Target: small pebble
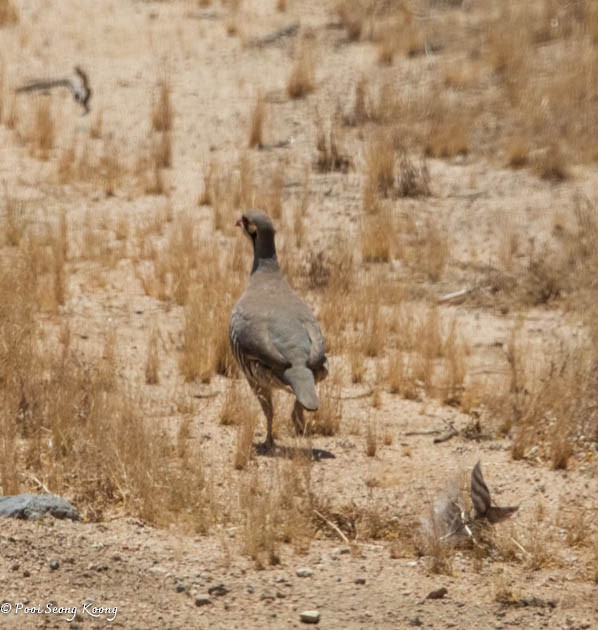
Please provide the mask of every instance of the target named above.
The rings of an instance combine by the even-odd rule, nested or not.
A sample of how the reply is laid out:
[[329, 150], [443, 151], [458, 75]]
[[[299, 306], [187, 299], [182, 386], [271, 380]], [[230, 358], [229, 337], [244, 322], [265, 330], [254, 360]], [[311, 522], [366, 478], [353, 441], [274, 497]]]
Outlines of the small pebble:
[[212, 604], [210, 599], [209, 596], [200, 596], [195, 599], [195, 604], [197, 607], [201, 607]]
[[54, 571], [58, 569], [59, 567], [60, 566], [58, 561], [54, 559], [55, 560], [51, 560], [49, 564], [51, 570]]
[[303, 578], [312, 576], [313, 572], [310, 568], [303, 567], [296, 569], [296, 575], [299, 577]]
[[186, 588], [184, 584], [179, 583], [179, 584], [176, 585], [176, 592], [179, 593], [185, 592]]
[[320, 615], [319, 611], [315, 610], [308, 610], [300, 613], [300, 618], [301, 622], [308, 624], [318, 624], [320, 620]]
[[359, 585], [363, 585], [366, 583], [366, 579], [362, 577], [358, 578], [357, 577], [354, 581], [355, 584]]
[[220, 584], [215, 585], [208, 588], [208, 591], [209, 595], [222, 596], [226, 595], [229, 591], [229, 590], [224, 584], [220, 583]]

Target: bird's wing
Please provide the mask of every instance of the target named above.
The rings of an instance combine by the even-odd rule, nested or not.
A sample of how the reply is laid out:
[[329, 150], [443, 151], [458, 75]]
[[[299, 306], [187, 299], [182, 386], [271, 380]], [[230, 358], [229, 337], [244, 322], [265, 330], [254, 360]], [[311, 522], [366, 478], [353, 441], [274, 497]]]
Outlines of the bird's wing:
[[250, 313], [242, 304], [238, 304], [233, 311], [230, 326], [231, 336], [238, 345], [245, 356], [256, 360], [270, 368], [276, 372], [281, 373], [286, 369], [291, 366], [291, 362], [281, 353], [275, 342], [277, 335], [271, 335], [270, 322], [267, 316]]
[[307, 364], [311, 369], [316, 369], [322, 366], [326, 360], [326, 344], [319, 325], [313, 316], [310, 319], [304, 323], [305, 327], [310, 339], [310, 347], [309, 356]]

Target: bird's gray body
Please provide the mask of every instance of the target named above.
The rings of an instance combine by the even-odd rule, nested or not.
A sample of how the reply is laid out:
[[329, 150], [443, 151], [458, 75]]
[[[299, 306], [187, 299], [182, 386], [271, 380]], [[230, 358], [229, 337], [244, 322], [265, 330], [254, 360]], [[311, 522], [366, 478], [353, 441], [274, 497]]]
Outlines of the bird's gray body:
[[268, 420], [268, 432], [267, 445], [272, 447], [271, 420], [273, 413], [271, 398], [271, 388], [283, 388], [291, 390], [297, 399], [293, 413], [293, 420], [297, 431], [303, 431], [303, 409], [315, 410], [320, 406], [315, 384], [326, 376], [328, 371], [324, 339], [314, 314], [294, 292], [280, 271], [274, 245], [274, 231], [268, 216], [258, 211], [250, 211], [242, 218], [257, 229], [255, 233], [245, 232], [254, 242], [254, 263], [247, 288], [233, 309], [230, 322], [229, 335], [233, 353], [248, 381], [261, 403]]

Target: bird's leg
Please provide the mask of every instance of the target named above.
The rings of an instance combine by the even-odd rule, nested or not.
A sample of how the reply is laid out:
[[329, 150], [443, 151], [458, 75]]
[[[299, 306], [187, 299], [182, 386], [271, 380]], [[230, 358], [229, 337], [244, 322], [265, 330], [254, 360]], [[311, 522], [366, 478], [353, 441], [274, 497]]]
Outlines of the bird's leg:
[[271, 391], [262, 389], [260, 388], [256, 393], [263, 411], [266, 417], [267, 427], [267, 436], [264, 444], [265, 452], [272, 451], [274, 447], [273, 430], [273, 417], [274, 413], [271, 395]]
[[294, 406], [292, 414], [292, 421], [297, 435], [304, 435], [305, 431], [305, 427], [304, 412], [303, 406], [296, 400]]

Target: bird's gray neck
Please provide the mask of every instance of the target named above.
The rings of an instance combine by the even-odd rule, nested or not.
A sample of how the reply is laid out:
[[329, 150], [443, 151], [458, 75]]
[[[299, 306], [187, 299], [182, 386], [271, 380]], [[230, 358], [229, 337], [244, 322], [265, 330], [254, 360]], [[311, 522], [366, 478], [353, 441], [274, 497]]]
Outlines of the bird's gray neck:
[[263, 234], [259, 234], [254, 242], [254, 256], [252, 270], [252, 274], [259, 269], [262, 270], [279, 270], [279, 266], [277, 258], [273, 233], [267, 233]]

